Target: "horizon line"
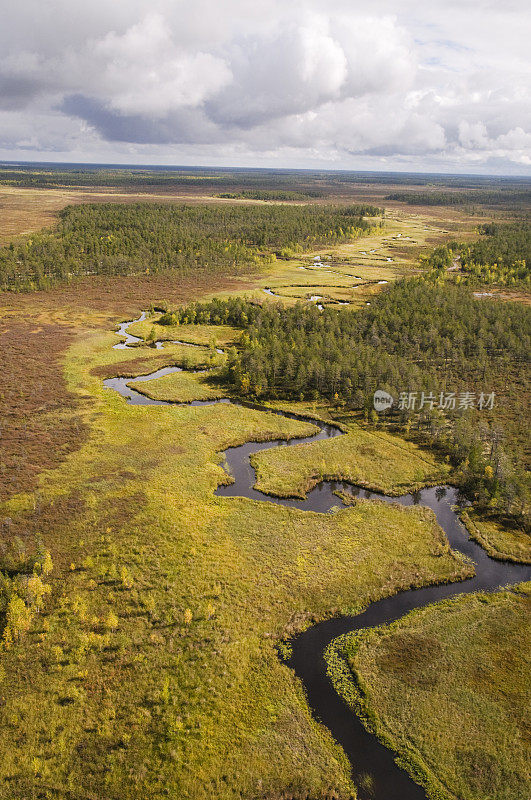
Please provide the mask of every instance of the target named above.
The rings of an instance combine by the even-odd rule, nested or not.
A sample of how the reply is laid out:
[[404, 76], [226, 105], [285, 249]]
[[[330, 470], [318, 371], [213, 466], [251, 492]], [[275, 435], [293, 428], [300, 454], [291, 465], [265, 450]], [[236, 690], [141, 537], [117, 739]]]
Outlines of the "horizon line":
[[144, 163], [140, 164], [128, 163], [80, 161], [15, 160], [11, 159], [7, 160], [0, 159], [0, 167], [31, 166], [103, 168], [110, 168], [126, 170], [165, 170], [169, 171], [196, 170], [214, 170], [226, 172], [236, 171], [241, 172], [276, 172], [342, 174], [375, 175], [411, 175], [445, 177], [498, 178], [527, 180], [531, 182], [531, 175], [519, 174], [455, 172], [438, 172], [396, 169], [392, 170], [372, 170], [340, 168], [284, 167], [249, 167], [205, 165], [154, 164]]

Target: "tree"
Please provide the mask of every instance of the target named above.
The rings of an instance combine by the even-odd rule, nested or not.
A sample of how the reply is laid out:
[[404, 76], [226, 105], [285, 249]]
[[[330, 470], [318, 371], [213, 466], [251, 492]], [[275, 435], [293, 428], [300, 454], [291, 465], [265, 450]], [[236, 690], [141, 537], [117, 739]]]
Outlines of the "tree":
[[12, 637], [14, 640], [18, 640], [23, 634], [29, 630], [31, 623], [31, 612], [22, 599], [16, 593], [9, 600], [6, 611], [6, 630], [9, 631], [8, 636]]

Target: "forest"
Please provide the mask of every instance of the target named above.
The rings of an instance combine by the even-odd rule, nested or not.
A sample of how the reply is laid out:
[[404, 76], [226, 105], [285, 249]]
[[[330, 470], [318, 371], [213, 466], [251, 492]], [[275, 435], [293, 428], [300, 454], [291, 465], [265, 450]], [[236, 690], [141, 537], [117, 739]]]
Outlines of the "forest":
[[0, 289], [15, 291], [45, 287], [77, 275], [123, 275], [139, 273], [156, 273], [172, 269], [184, 275], [199, 271], [220, 271], [230, 274], [289, 255], [322, 245], [349, 240], [370, 231], [374, 225], [364, 217], [376, 217], [382, 213], [380, 208], [368, 205], [328, 206], [218, 206], [144, 203], [126, 204], [109, 204], [68, 205], [60, 214], [58, 227], [51, 231], [35, 234], [23, 243], [0, 248]]
[[481, 237], [471, 244], [460, 246], [459, 251], [462, 268], [472, 280], [482, 283], [500, 283], [504, 285], [520, 284], [528, 287], [531, 282], [531, 226], [529, 220], [525, 219], [511, 224], [486, 223], [480, 227]]
[[524, 218], [513, 223], [486, 223], [479, 226], [480, 237], [471, 243], [461, 243], [453, 241], [435, 248], [428, 254], [421, 257], [421, 264], [431, 272], [433, 277], [437, 279], [444, 277], [456, 258], [460, 269], [453, 274], [457, 282], [464, 282], [472, 286], [495, 284], [502, 286], [518, 288], [528, 288], [531, 283], [531, 226], [528, 218]]
[[[191, 305], [162, 315], [161, 324], [198, 323], [226, 323], [243, 329], [239, 347], [230, 349], [222, 378], [239, 394], [254, 399], [324, 400], [346, 410], [361, 409], [369, 421], [378, 422], [378, 416], [372, 408], [372, 397], [377, 388], [387, 391], [396, 399], [413, 392], [417, 406], [395, 408], [395, 421], [408, 432], [413, 425], [430, 443], [444, 451], [459, 468], [463, 484], [486, 506], [498, 505], [521, 522], [527, 521], [529, 489], [521, 475], [526, 436], [525, 415], [506, 426], [503, 408], [487, 412], [477, 411], [477, 401], [501, 386], [510, 395], [512, 373], [523, 375], [525, 395], [529, 393], [527, 365], [531, 343], [531, 309], [523, 305], [477, 300], [466, 286], [432, 282], [428, 277], [401, 280], [375, 298], [371, 306], [355, 313], [348, 309], [317, 308], [306, 303], [287, 308], [276, 304], [257, 306], [238, 298]], [[439, 398], [453, 393], [456, 402], [441, 409]], [[522, 395], [522, 385], [513, 384], [512, 389]], [[419, 409], [422, 396], [431, 399]], [[461, 402], [460, 397], [467, 397], [470, 403]]]
[[323, 196], [323, 193], [316, 190], [308, 190], [304, 192], [298, 191], [272, 190], [263, 190], [258, 189], [254, 190], [243, 190], [236, 192], [226, 192], [216, 195], [220, 198], [229, 199], [248, 199], [264, 201], [302, 201]]
[[461, 191], [430, 190], [419, 192], [394, 192], [386, 196], [386, 200], [403, 202], [410, 205], [439, 206], [470, 206], [479, 205], [520, 207], [524, 204], [528, 204], [531, 200], [531, 192], [527, 189], [522, 189], [505, 187], [500, 189], [486, 190], [477, 189], [473, 190], [465, 189]]
[[466, 288], [450, 285], [434, 285], [422, 278], [401, 280], [376, 298], [370, 307], [355, 313], [348, 309], [324, 308], [321, 313], [314, 305], [300, 303], [292, 307], [282, 307], [277, 304], [258, 306], [237, 298], [194, 304], [164, 315], [161, 324], [192, 323], [224, 323], [244, 328], [240, 350], [231, 352], [227, 375], [234, 385], [255, 395], [291, 398], [342, 397], [356, 407], [362, 407], [376, 388], [386, 387], [395, 394], [402, 389], [430, 390], [439, 379], [439, 368], [461, 381], [467, 374], [488, 374], [495, 364], [526, 360], [529, 353], [531, 310], [520, 304], [478, 303]]

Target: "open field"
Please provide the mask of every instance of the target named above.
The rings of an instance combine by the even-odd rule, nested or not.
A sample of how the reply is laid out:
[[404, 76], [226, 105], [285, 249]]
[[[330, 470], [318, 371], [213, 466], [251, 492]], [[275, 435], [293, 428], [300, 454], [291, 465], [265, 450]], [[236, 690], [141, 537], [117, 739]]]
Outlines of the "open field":
[[261, 452], [255, 455], [252, 460], [257, 472], [256, 488], [264, 492], [281, 496], [304, 497], [311, 488], [322, 480], [343, 480], [373, 490], [392, 495], [401, 495], [426, 485], [445, 482], [448, 478], [449, 470], [448, 465], [441, 463], [429, 452], [382, 431], [369, 430], [356, 424], [348, 424], [345, 436], [306, 445], [302, 444], [288, 450], [282, 448]]
[[525, 800], [529, 795], [529, 743], [527, 714], [530, 701], [531, 661], [529, 655], [530, 583], [497, 593], [461, 596], [417, 610], [391, 625], [341, 637], [329, 647], [328, 657], [330, 672], [337, 688], [352, 706], [358, 709], [370, 729], [399, 754], [401, 761], [428, 789], [430, 797], [439, 800], [486, 800]]
[[4, 499], [13, 493], [35, 489], [39, 472], [44, 468], [53, 468], [83, 441], [86, 431], [81, 412], [82, 401], [67, 389], [60, 360], [65, 351], [75, 339], [75, 329], [71, 326], [59, 326], [50, 321], [41, 324], [21, 317], [12, 321], [0, 320], [0, 351], [2, 355], [2, 375], [0, 389], [0, 499]]
[[[103, 386], [95, 372], [132, 370], [129, 352], [110, 349], [117, 337], [94, 328], [87, 314], [83, 333], [69, 349], [64, 364], [69, 392], [83, 400], [80, 413], [88, 435], [59, 467], [42, 472], [36, 497], [29, 486], [2, 506], [1, 513], [12, 520], [12, 531], [41, 536], [56, 565], [51, 576], [52, 595], [25, 638], [3, 652], [1, 778], [13, 799], [35, 792], [66, 798], [80, 785], [88, 797], [127, 798], [176, 796], [200, 798], [275, 797], [287, 792], [290, 797], [348, 795], [352, 792], [345, 759], [326, 731], [311, 719], [298, 683], [277, 657], [275, 643], [309, 619], [357, 607], [403, 586], [458, 577], [464, 568], [445, 548], [430, 516], [370, 503], [327, 516], [237, 499], [226, 500], [212, 496], [217, 483], [225, 479], [217, 454], [227, 446], [246, 440], [303, 434], [311, 426], [258, 411], [230, 406], [133, 408]], [[131, 355], [156, 363], [163, 351], [135, 347]]]
[[227, 347], [237, 342], [241, 335], [241, 331], [228, 325], [203, 325], [197, 324], [183, 325], [162, 325], [156, 324], [161, 315], [157, 313], [141, 322], [135, 322], [127, 329], [132, 335], [147, 338], [153, 328], [156, 340], [167, 341], [175, 340], [186, 342], [191, 344], [208, 346], [213, 345], [220, 348]]
[[41, 322], [76, 323], [81, 329], [88, 319], [91, 326], [111, 328], [120, 322], [138, 316], [140, 309], [149, 308], [151, 303], [159, 303], [165, 300], [173, 305], [184, 304], [203, 296], [218, 292], [238, 292], [252, 286], [249, 279], [220, 275], [181, 277], [171, 273], [155, 275], [99, 276], [80, 278], [67, 284], [57, 286], [49, 290], [30, 293], [0, 293], [0, 314], [3, 319], [14, 318], [20, 315]]

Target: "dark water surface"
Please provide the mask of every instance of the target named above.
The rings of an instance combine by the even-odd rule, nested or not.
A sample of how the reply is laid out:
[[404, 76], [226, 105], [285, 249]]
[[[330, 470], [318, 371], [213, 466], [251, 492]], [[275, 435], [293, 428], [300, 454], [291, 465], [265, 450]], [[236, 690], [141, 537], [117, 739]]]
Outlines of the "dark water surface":
[[[476, 542], [469, 538], [454, 509], [461, 501], [457, 489], [447, 486], [428, 488], [400, 497], [392, 497], [358, 488], [346, 483], [326, 481], [313, 488], [305, 499], [281, 498], [267, 495], [253, 488], [256, 476], [249, 459], [251, 455], [262, 450], [313, 442], [342, 435], [340, 428], [310, 419], [319, 428], [316, 433], [307, 437], [258, 443], [252, 441], [225, 451], [226, 464], [234, 483], [217, 487], [215, 495], [227, 497], [242, 497], [322, 513], [345, 505], [334, 492], [340, 490], [363, 499], [374, 499], [406, 506], [421, 504], [432, 509], [452, 548], [464, 554], [474, 562], [476, 575], [461, 582], [404, 591], [371, 604], [364, 612], [354, 616], [338, 617], [316, 624], [294, 638], [292, 642], [292, 656], [288, 662], [304, 685], [309, 705], [315, 717], [328, 727], [336, 741], [343, 747], [352, 767], [352, 773], [361, 800], [426, 800], [427, 794], [394, 762], [395, 755], [364, 728], [359, 719], [336, 692], [326, 673], [325, 651], [330, 642], [341, 634], [392, 622], [412, 610], [455, 595], [482, 590], [493, 590], [531, 578], [531, 567], [492, 559]], [[147, 375], [134, 378], [112, 378], [104, 381], [105, 386], [116, 391], [132, 405], [173, 405], [168, 402], [150, 399], [129, 386], [179, 371], [179, 367], [165, 367]], [[130, 322], [122, 324], [117, 332], [127, 339], [114, 347], [123, 348], [139, 340], [126, 332]], [[188, 405], [207, 405], [236, 402], [226, 398], [220, 400], [194, 401]], [[358, 784], [361, 775], [370, 776], [372, 785], [370, 792]], [[298, 420], [306, 418], [294, 414], [274, 411], [280, 415]]]

